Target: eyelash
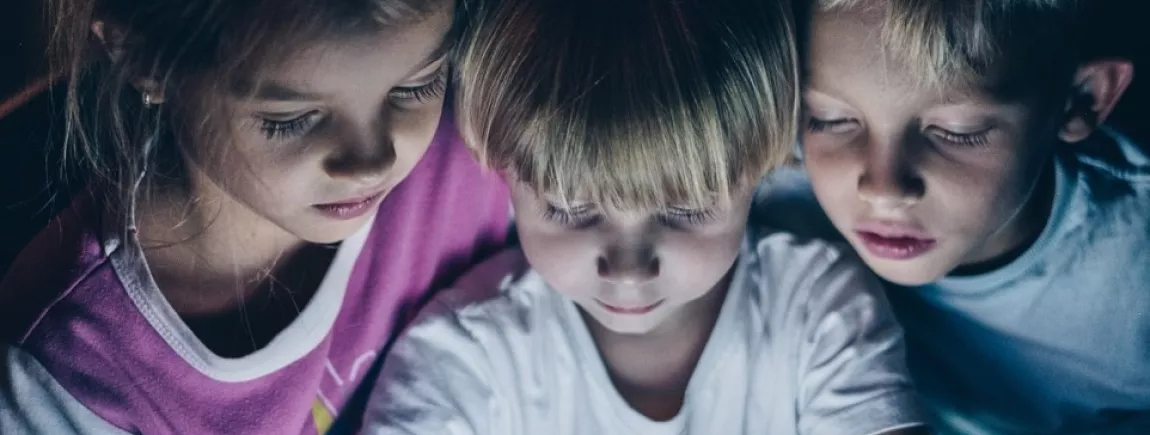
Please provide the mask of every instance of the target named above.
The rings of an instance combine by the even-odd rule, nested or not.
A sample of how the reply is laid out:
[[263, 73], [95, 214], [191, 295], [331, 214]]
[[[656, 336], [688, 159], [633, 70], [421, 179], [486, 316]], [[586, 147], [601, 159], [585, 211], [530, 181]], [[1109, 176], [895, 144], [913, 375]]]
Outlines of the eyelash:
[[305, 134], [313, 126], [315, 118], [318, 112], [312, 111], [293, 119], [282, 121], [264, 119], [260, 118], [260, 130], [268, 140], [296, 137]]
[[598, 222], [598, 215], [592, 215], [589, 208], [584, 207], [573, 210], [564, 209], [549, 203], [543, 213], [543, 217], [547, 220], [552, 221], [564, 226], [579, 228], [584, 228], [593, 225]]
[[[989, 130], [975, 133], [963, 134], [955, 133], [944, 130], [938, 129], [933, 133], [937, 136], [948, 143], [959, 146], [976, 147], [984, 146], [988, 144]], [[812, 132], [823, 132], [827, 130], [844, 124], [851, 121], [845, 119], [835, 120], [822, 120], [815, 118], [809, 118], [807, 124], [807, 129]]]
[[445, 92], [447, 83], [445, 70], [441, 70], [432, 81], [420, 86], [408, 87], [399, 87], [392, 91], [392, 96], [398, 100], [413, 101], [421, 103], [438, 98], [443, 96]]
[[980, 147], [988, 144], [989, 130], [974, 133], [964, 134], [955, 133], [943, 130], [934, 132], [937, 136], [948, 143], [955, 145], [969, 147]]
[[713, 218], [713, 212], [709, 210], [673, 210], [669, 212], [658, 215], [659, 221], [664, 225], [674, 228], [683, 228], [693, 226], [697, 226], [705, 224]]
[[[589, 209], [582, 208], [574, 210], [563, 209], [549, 203], [543, 213], [544, 218], [564, 226], [576, 228], [584, 228], [594, 225], [599, 222], [599, 216], [591, 213]], [[661, 224], [671, 227], [679, 228], [704, 224], [713, 218], [713, 212], [709, 210], [673, 210], [660, 214], [657, 218]]]
[[807, 125], [807, 129], [812, 132], [822, 132], [834, 127], [848, 123], [850, 121], [846, 119], [828, 120], [823, 120], [812, 117], [808, 119]]
[[[310, 112], [299, 117], [283, 121], [264, 119], [259, 120], [260, 124], [259, 128], [268, 140], [281, 139], [300, 136], [308, 132], [314, 123], [316, 112]], [[441, 72], [430, 82], [421, 86], [398, 88], [393, 93], [393, 97], [403, 100], [411, 100], [421, 103], [442, 96], [446, 88], [446, 74]]]

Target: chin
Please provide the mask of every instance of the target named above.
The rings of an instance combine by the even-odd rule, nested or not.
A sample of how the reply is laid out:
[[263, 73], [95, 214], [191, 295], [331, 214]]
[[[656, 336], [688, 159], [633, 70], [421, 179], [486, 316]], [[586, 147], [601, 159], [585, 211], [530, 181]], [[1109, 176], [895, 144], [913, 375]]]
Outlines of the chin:
[[[595, 321], [599, 323], [604, 328], [616, 334], [623, 335], [635, 335], [635, 336], [648, 334], [658, 326], [657, 324], [650, 324], [649, 322], [639, 321], [624, 322], [622, 321], [603, 321], [603, 319], [596, 318]], [[609, 320], [617, 320], [615, 319], [606, 319]]]
[[366, 225], [373, 221], [370, 216], [366, 216], [352, 221], [342, 222], [325, 222], [301, 228], [301, 231], [292, 231], [296, 236], [309, 243], [318, 244], [335, 244], [349, 238]]
[[881, 260], [871, 260], [866, 263], [880, 278], [897, 285], [908, 287], [914, 287], [921, 286], [933, 283], [945, 276], [945, 272], [936, 272], [931, 269], [935, 269], [927, 265], [915, 264], [918, 262], [898, 262], [902, 264], [893, 264], [889, 262]]

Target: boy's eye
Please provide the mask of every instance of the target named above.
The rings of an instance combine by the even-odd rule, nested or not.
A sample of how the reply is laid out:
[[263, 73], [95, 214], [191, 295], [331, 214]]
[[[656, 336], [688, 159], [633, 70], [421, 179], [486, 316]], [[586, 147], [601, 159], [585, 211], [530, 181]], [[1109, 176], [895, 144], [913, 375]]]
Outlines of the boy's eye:
[[694, 209], [671, 207], [658, 216], [659, 221], [665, 225], [676, 228], [701, 225], [706, 223], [714, 217], [713, 211], [704, 209]]
[[846, 118], [832, 119], [826, 120], [813, 117], [808, 117], [806, 128], [811, 132], [817, 132], [844, 133], [849, 131], [852, 127], [854, 123], [854, 119]]
[[392, 89], [390, 96], [395, 102], [401, 103], [423, 103], [443, 97], [446, 90], [447, 84], [446, 69], [441, 67], [432, 80], [422, 85], [405, 87], [397, 87]]
[[980, 147], [989, 144], [989, 137], [991, 129], [985, 129], [980, 131], [968, 133], [960, 133], [940, 128], [934, 127], [930, 131], [934, 136], [949, 144], [964, 147]]
[[571, 208], [565, 208], [548, 202], [543, 214], [544, 219], [557, 223], [563, 226], [578, 229], [588, 228], [599, 222], [600, 216], [592, 205], [582, 205]]
[[301, 136], [309, 132], [320, 119], [322, 113], [313, 110], [293, 118], [285, 119], [278, 119], [263, 117], [257, 117], [261, 133], [269, 140], [278, 139], [287, 139]]

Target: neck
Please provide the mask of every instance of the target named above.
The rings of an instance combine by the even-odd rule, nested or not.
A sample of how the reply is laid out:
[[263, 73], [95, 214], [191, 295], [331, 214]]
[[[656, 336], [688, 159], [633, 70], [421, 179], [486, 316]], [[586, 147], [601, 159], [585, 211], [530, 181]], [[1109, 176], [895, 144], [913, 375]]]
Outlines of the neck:
[[285, 260], [306, 245], [303, 241], [263, 218], [221, 192], [195, 192], [173, 187], [156, 189], [139, 203], [137, 213], [138, 237], [158, 287], [178, 313], [185, 314], [200, 314], [228, 310], [238, 298], [243, 299], [256, 291], [281, 260]]

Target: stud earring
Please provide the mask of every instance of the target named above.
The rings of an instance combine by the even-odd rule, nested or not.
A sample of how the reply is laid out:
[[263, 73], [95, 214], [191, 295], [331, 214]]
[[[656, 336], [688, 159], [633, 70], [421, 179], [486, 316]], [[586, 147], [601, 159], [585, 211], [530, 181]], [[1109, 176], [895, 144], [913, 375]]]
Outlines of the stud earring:
[[143, 106], [144, 105], [145, 107], [149, 107], [153, 105], [153, 98], [150, 92], [145, 92], [142, 93]]

